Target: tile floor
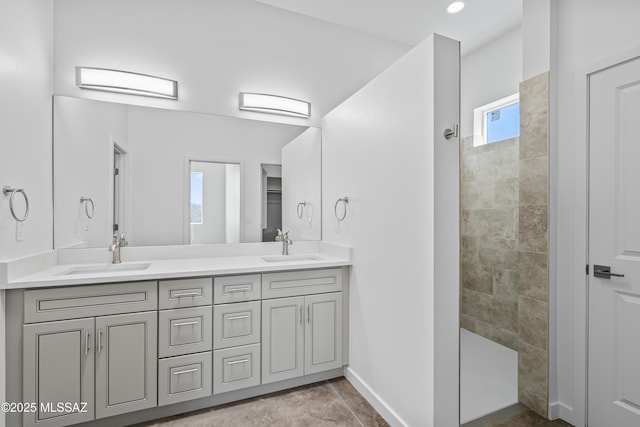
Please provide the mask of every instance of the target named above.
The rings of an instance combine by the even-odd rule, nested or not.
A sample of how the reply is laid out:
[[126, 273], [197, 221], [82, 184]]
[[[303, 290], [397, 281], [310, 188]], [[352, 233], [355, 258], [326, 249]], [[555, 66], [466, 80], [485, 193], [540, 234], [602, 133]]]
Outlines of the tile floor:
[[[389, 425], [346, 379], [339, 378], [234, 403], [166, 418], [138, 425], [138, 427], [315, 427], [331, 426], [350, 427], [388, 427]], [[571, 426], [562, 420], [551, 421], [544, 419], [522, 405], [517, 404], [466, 424], [462, 427], [566, 427]]]
[[138, 425], [148, 427], [250, 427], [254, 426], [301, 427], [343, 426], [348, 427], [378, 427], [389, 426], [373, 408], [353, 387], [345, 378], [339, 378], [234, 403], [162, 419]]
[[536, 413], [521, 404], [516, 404], [509, 407], [462, 425], [462, 427], [569, 427], [569, 424], [561, 420], [550, 421], [541, 417]]

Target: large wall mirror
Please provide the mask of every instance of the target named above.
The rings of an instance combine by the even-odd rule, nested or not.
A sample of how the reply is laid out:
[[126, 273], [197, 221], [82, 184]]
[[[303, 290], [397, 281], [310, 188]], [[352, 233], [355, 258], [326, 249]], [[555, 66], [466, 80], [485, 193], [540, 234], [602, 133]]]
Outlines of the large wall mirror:
[[136, 106], [62, 96], [54, 96], [54, 243], [56, 249], [71, 248], [108, 247], [115, 234], [124, 234], [129, 246], [254, 242], [273, 241], [278, 227], [289, 231], [293, 240], [321, 240], [321, 131], [317, 128], [233, 118], [216, 115]]

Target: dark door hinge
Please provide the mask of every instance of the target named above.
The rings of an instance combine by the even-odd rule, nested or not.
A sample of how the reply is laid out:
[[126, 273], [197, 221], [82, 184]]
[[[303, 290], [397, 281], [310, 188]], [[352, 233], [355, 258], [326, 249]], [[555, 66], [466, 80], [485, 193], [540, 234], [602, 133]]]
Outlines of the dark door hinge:
[[589, 275], [589, 264], [587, 264], [586, 267], [586, 274]]

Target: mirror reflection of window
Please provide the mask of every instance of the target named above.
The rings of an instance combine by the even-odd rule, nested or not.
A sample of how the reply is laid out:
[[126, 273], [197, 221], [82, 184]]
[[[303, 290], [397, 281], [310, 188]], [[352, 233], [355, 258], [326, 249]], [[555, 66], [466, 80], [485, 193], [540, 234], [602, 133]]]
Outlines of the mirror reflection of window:
[[203, 172], [191, 172], [190, 199], [190, 224], [203, 224]]
[[229, 163], [202, 161], [190, 161], [190, 244], [235, 243], [240, 242], [241, 231], [240, 227], [241, 199], [241, 169], [239, 163]]

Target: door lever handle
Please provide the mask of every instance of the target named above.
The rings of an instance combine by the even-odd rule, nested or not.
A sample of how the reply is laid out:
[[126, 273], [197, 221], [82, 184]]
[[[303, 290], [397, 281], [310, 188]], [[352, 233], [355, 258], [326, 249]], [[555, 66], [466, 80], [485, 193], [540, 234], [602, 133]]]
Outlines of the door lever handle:
[[620, 274], [612, 273], [611, 270], [610, 266], [594, 265], [594, 277], [609, 279], [613, 276], [618, 277], [625, 277], [624, 274]]

